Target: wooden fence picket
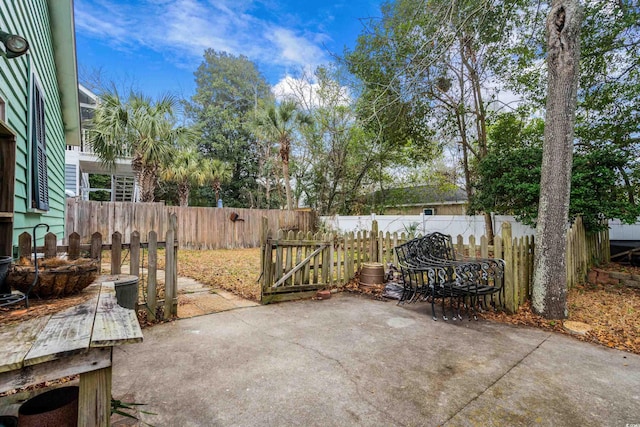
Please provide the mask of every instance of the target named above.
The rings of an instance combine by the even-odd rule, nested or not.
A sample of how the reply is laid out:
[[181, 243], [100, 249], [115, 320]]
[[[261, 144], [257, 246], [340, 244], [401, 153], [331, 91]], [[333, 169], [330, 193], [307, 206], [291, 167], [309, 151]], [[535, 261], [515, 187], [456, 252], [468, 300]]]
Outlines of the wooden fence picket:
[[111, 274], [121, 274], [122, 250], [122, 234], [117, 231], [112, 234], [111, 242], [112, 240], [111, 263]]
[[[144, 302], [140, 305], [148, 308], [150, 320], [155, 318], [155, 308], [160, 301], [157, 297], [157, 250], [159, 246], [165, 247], [171, 256], [171, 248], [175, 248], [173, 255], [165, 261], [166, 276], [165, 285], [165, 295], [173, 295], [173, 302], [172, 306], [166, 315], [177, 315], [177, 305], [175, 287], [177, 280], [177, 255], [175, 251], [178, 242], [157, 242], [157, 233], [153, 231], [149, 232], [149, 237], [145, 243], [140, 243], [139, 232], [135, 231], [131, 233], [130, 243], [122, 243], [122, 234], [116, 230], [111, 238], [111, 243], [104, 244], [101, 233], [96, 232], [91, 235], [90, 243], [81, 243], [77, 233], [71, 233], [67, 238], [68, 245], [56, 245], [57, 238], [55, 234], [49, 232], [44, 238], [44, 245], [36, 247], [35, 251], [50, 258], [56, 256], [63, 255], [70, 259], [76, 259], [82, 256], [87, 256], [101, 264], [103, 250], [109, 250], [111, 261], [109, 275], [122, 275], [122, 261], [123, 249], [128, 251], [130, 269], [129, 274], [139, 277], [139, 286], [144, 284], [144, 276], [146, 272], [146, 293], [142, 292]], [[30, 259], [33, 251], [30, 234], [25, 232], [19, 236], [19, 244], [18, 257]], [[146, 260], [140, 256], [143, 247], [147, 247], [148, 257], [146, 269], [142, 268]], [[138, 301], [142, 300], [139, 295]]]
[[147, 312], [151, 320], [156, 320], [157, 294], [157, 233], [154, 231], [150, 231], [148, 235], [148, 264], [147, 287]]
[[[363, 230], [345, 233], [341, 236], [326, 234], [298, 233], [295, 238], [306, 247], [278, 246], [273, 248], [276, 260], [262, 260], [264, 288], [268, 288], [269, 277], [282, 277], [310, 255], [313, 249], [309, 243], [314, 241], [325, 245], [321, 251], [314, 255], [307, 265], [302, 267], [287, 279], [287, 285], [300, 285], [306, 283], [331, 286], [343, 286], [356, 276], [365, 262], [373, 261], [397, 264], [397, 257], [392, 249], [412, 238], [405, 233], [376, 231], [375, 224], [370, 232]], [[503, 223], [501, 235], [495, 237], [492, 245], [485, 236], [471, 236], [466, 246], [461, 235], [455, 237], [454, 248], [457, 253], [472, 258], [502, 258], [505, 262], [504, 276], [498, 279], [498, 284], [502, 283], [505, 290], [505, 308], [510, 312], [514, 312], [530, 297], [533, 271], [533, 263], [535, 248], [534, 236], [512, 238], [511, 224]], [[604, 248], [609, 244], [606, 232], [596, 234], [592, 236], [585, 233], [582, 221], [578, 220], [568, 233], [567, 241], [568, 253], [567, 272], [568, 284], [583, 280], [587, 269], [594, 259], [603, 259]], [[277, 240], [283, 239], [285, 235], [282, 231], [278, 231]], [[294, 240], [294, 234], [289, 231], [285, 238]]]

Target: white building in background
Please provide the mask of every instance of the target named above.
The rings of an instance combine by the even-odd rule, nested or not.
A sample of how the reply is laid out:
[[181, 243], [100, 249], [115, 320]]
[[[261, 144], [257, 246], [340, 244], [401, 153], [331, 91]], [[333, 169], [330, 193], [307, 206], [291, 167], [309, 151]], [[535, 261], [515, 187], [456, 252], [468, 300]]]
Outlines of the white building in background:
[[[84, 200], [89, 200], [89, 194], [93, 191], [107, 191], [111, 193], [111, 201], [139, 201], [140, 192], [131, 165], [131, 158], [124, 158], [116, 160], [116, 167], [115, 171], [110, 170], [103, 165], [98, 157], [93, 152], [87, 141], [87, 132], [89, 124], [99, 103], [99, 97], [82, 85], [79, 85], [79, 95], [82, 136], [80, 146], [67, 146], [65, 154], [65, 191], [68, 197], [79, 197]], [[107, 175], [111, 176], [111, 189], [90, 188], [89, 181], [89, 174]]]

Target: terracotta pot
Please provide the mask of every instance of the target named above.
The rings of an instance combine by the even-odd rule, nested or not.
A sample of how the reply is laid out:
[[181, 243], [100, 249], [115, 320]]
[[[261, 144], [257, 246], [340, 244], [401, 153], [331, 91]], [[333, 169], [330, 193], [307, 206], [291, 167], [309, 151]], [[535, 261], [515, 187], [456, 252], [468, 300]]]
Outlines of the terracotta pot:
[[317, 292], [316, 297], [319, 300], [331, 299], [331, 291], [329, 290], [322, 290]]
[[28, 400], [20, 406], [18, 417], [18, 427], [76, 427], [78, 418], [78, 403], [79, 387], [75, 386], [54, 389], [38, 395]]

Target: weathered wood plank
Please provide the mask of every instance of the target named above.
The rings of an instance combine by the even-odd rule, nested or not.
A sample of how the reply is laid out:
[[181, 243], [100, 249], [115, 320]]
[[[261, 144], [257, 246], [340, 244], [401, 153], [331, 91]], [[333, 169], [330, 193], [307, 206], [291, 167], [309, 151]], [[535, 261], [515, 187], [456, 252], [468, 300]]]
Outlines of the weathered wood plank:
[[154, 231], [150, 231], [148, 238], [148, 263], [147, 286], [147, 300], [148, 314], [153, 321], [156, 317], [157, 297], [157, 233]]
[[292, 292], [280, 294], [273, 294], [263, 295], [262, 303], [267, 304], [271, 303], [278, 302], [290, 301], [300, 299], [311, 298], [315, 296], [318, 290], [311, 290], [313, 291], [296, 292]]
[[111, 262], [111, 274], [115, 275], [121, 273], [121, 259], [122, 245], [121, 247], [122, 240], [122, 236], [120, 232], [117, 231], [112, 234]]
[[90, 258], [95, 259], [102, 260], [102, 235], [98, 232], [94, 232], [91, 237], [90, 252]]
[[44, 258], [55, 258], [57, 255], [57, 236], [53, 233], [50, 232], [45, 235], [44, 240]]
[[175, 268], [177, 256], [174, 244], [177, 228], [176, 218], [175, 214], [171, 214], [169, 227], [166, 233], [165, 268], [165, 291], [164, 314], [165, 318], [178, 314], [174, 308], [173, 300], [177, 295], [177, 272]]
[[263, 216], [260, 223], [260, 236], [261, 272], [261, 286], [263, 290], [266, 286], [267, 279], [265, 274], [266, 268], [266, 259], [265, 250], [267, 242], [268, 230], [268, 219]]
[[[28, 232], [24, 232], [19, 235], [19, 257], [24, 258], [31, 259], [32, 243], [32, 237]], [[35, 241], [34, 244], [38, 244]]]
[[275, 275], [273, 279], [274, 282], [279, 280], [282, 277], [283, 273], [284, 260], [283, 259], [283, 247], [279, 243], [282, 239], [284, 235], [282, 230], [277, 231], [277, 238], [275, 242], [274, 241], [270, 242], [275, 246], [276, 252], [275, 271]]
[[[286, 273], [290, 272], [293, 267], [293, 246], [287, 246], [286, 249], [286, 260], [285, 271]], [[287, 234], [287, 240], [293, 240], [294, 238], [294, 232], [290, 230]], [[289, 286], [294, 284], [293, 279], [294, 278], [290, 278], [288, 281]]]
[[82, 351], [88, 348], [91, 338], [93, 322], [95, 316], [100, 284], [94, 283], [82, 291], [91, 295], [90, 299], [78, 305], [54, 314], [49, 319], [46, 325], [40, 333], [24, 360], [24, 366], [33, 365], [62, 357], [74, 352]]
[[69, 259], [74, 260], [80, 258], [80, 235], [74, 231], [68, 238], [69, 242], [68, 255]]
[[2, 342], [2, 346], [0, 346], [0, 373], [20, 368], [23, 364], [23, 360], [35, 342], [38, 335], [45, 326], [48, 321], [50, 316], [44, 316], [36, 318], [29, 319], [19, 323], [4, 325], [0, 329], [0, 342]]
[[135, 311], [122, 307], [117, 304], [114, 282], [103, 282], [97, 307], [90, 345], [92, 347], [102, 347], [120, 344], [142, 342], [143, 336], [135, 312]]
[[78, 427], [108, 427], [110, 423], [111, 397], [112, 371], [110, 366], [108, 367], [84, 373], [80, 375], [80, 380], [78, 402]]
[[8, 372], [4, 372], [0, 373], [0, 393], [41, 383], [58, 379], [64, 377], [107, 367], [111, 365], [111, 348], [97, 348], [75, 354], [69, 355], [65, 357], [26, 367]]
[[276, 282], [273, 286], [275, 288], [280, 287], [284, 283], [289, 281], [287, 280], [300, 270], [304, 268], [309, 263], [311, 259], [318, 254], [326, 247], [322, 245], [314, 251], [308, 256], [289, 271]]
[[136, 276], [140, 277], [140, 232], [135, 231], [131, 234], [130, 241], [130, 274]]

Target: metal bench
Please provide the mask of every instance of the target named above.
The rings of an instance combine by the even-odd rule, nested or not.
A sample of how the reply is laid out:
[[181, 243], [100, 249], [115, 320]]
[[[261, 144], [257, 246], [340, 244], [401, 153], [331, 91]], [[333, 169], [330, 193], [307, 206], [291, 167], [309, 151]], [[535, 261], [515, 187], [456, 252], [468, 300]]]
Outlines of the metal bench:
[[498, 295], [498, 305], [502, 306], [504, 291], [503, 285], [504, 269], [504, 261], [500, 259], [483, 258], [479, 259], [467, 259], [456, 254], [450, 236], [436, 232], [407, 242], [394, 248], [403, 280], [404, 289], [400, 303], [429, 300], [431, 301], [433, 319], [437, 320], [435, 313], [435, 299], [442, 299], [443, 320], [448, 320], [445, 308], [445, 299], [449, 298], [453, 306], [454, 299], [458, 302], [452, 319], [461, 318], [460, 305], [467, 305], [470, 315], [477, 319], [476, 308], [487, 307], [487, 297], [490, 297], [490, 306], [497, 307], [493, 296]]

